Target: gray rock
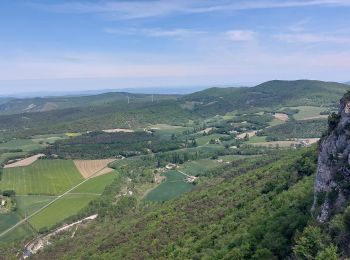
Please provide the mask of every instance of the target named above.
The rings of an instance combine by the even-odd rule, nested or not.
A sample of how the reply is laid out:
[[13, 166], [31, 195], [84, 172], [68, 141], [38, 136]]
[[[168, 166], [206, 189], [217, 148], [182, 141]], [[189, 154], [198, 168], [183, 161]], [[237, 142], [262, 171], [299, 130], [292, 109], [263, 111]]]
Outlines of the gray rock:
[[329, 129], [328, 135], [322, 138], [319, 151], [317, 171], [314, 189], [314, 201], [312, 211], [316, 217], [320, 222], [325, 222], [329, 219], [331, 215], [344, 209], [344, 207], [350, 196], [350, 123], [350, 94], [346, 94], [341, 100], [338, 115], [333, 117], [333, 127]]

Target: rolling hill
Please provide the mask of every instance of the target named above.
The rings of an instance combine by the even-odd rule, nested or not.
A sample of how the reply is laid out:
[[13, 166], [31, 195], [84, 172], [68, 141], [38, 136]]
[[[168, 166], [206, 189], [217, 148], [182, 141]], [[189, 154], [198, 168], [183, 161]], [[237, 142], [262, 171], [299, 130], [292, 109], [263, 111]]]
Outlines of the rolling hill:
[[[0, 115], [5, 115], [22, 113], [43, 112], [54, 110], [69, 108], [83, 107], [90, 106], [97, 106], [109, 104], [119, 102], [125, 102], [129, 96], [130, 101], [137, 103], [151, 101], [152, 98], [151, 95], [141, 94], [134, 94], [123, 92], [111, 92], [95, 95], [68, 96], [48, 97], [20, 98], [0, 98]], [[155, 99], [159, 100], [168, 99], [175, 99], [177, 95], [155, 95]]]
[[184, 96], [182, 100], [186, 102], [195, 102], [194, 109], [198, 113], [211, 115], [220, 114], [235, 110], [243, 111], [248, 110], [253, 110], [259, 108], [266, 108], [286, 106], [298, 106], [302, 105], [319, 106], [325, 106], [336, 105], [343, 94], [349, 89], [349, 85], [338, 83], [306, 80], [286, 81], [275, 80], [266, 82], [254, 87], [228, 88], [212, 88]]
[[[180, 96], [168, 95], [157, 95], [152, 103], [150, 95], [121, 93], [108, 93], [94, 96], [78, 97], [67, 97], [24, 99], [15, 99], [2, 104], [3, 113], [16, 113], [9, 115], [0, 115], [0, 131], [3, 136], [23, 135], [48, 133], [81, 132], [114, 128], [143, 127], [151, 123], [185, 124], [190, 120], [201, 120], [214, 115], [223, 115], [228, 112], [237, 111], [241, 113], [267, 111], [272, 111], [285, 106], [297, 106], [302, 105], [332, 107], [336, 107], [339, 99], [350, 87], [345, 84], [330, 82], [301, 80], [297, 81], [270, 81], [254, 87], [226, 88], [212, 88], [187, 95]], [[127, 101], [128, 95], [130, 99], [130, 105]], [[26, 113], [22, 111], [28, 109]]]

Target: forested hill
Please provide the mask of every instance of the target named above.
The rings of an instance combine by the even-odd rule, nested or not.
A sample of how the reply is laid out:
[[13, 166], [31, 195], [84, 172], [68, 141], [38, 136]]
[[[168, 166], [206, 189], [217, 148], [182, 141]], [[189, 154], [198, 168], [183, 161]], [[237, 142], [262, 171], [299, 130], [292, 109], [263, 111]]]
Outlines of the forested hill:
[[60, 238], [49, 248], [40, 254], [34, 256], [34, 259], [193, 259], [285, 259], [292, 254], [295, 235], [305, 227], [311, 218], [310, 211], [313, 198], [313, 174], [316, 168], [316, 154], [315, 149], [293, 151], [241, 161], [216, 170], [212, 174], [214, 178], [178, 199], [161, 204], [151, 205], [139, 205], [130, 197], [115, 205], [108, 202], [114, 200], [113, 189], [110, 195], [105, 194], [101, 201], [94, 204], [93, 210], [101, 215], [97, 223], [86, 228], [78, 230], [74, 238], [68, 236], [64, 239]]
[[287, 106], [324, 106], [326, 110], [336, 107], [341, 96], [349, 89], [349, 85], [330, 82], [300, 80], [298, 81], [270, 81], [254, 87], [226, 88], [213, 88], [183, 96], [165, 95], [154, 95], [119, 93], [110, 93], [94, 96], [63, 98], [65, 97], [28, 99], [17, 99], [0, 102], [0, 110], [7, 115], [0, 115], [0, 132], [7, 137], [11, 137], [15, 135], [26, 136], [35, 134], [91, 131], [112, 128], [141, 128], [154, 123], [185, 124], [192, 120], [203, 120], [214, 115], [224, 115], [228, 112], [234, 111], [240, 113], [274, 112], [280, 108]]
[[277, 106], [294, 106], [305, 105], [318, 106], [322, 105], [327, 106], [331, 104], [337, 105], [339, 100], [344, 93], [349, 89], [349, 85], [333, 82], [328, 82], [307, 80], [287, 81], [275, 80], [266, 82], [254, 87], [228, 88], [212, 88], [184, 96], [181, 100], [188, 102], [194, 102], [195, 110], [201, 113], [218, 114], [234, 110], [242, 110], [259, 108], [265, 108]]
[[[100, 106], [108, 104], [121, 103], [126, 103], [128, 98], [133, 103], [152, 102], [152, 95], [146, 94], [135, 94], [123, 92], [109, 92], [111, 93], [106, 93], [95, 95], [67, 96], [49, 97], [20, 98], [0, 98], [0, 115], [5, 115], [22, 113], [43, 112], [62, 109], [92, 106]], [[153, 98], [157, 100], [172, 99], [176, 99], [177, 95], [157, 95]]]

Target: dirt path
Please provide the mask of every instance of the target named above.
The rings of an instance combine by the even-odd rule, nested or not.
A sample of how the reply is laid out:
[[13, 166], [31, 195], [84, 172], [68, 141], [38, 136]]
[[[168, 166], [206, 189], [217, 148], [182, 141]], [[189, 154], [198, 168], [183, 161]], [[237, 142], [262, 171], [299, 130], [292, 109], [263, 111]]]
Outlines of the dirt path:
[[96, 214], [95, 214], [75, 222], [68, 225], [63, 225], [62, 227], [58, 228], [52, 232], [45, 235], [42, 235], [29, 242], [25, 245], [24, 250], [23, 258], [25, 259], [29, 257], [30, 255], [35, 254], [46, 246], [50, 244], [49, 239], [53, 236], [70, 229], [75, 226], [76, 226], [76, 228], [72, 236], [70, 237], [74, 237], [74, 235], [79, 225], [80, 224], [84, 222], [89, 221], [96, 219], [98, 215]]
[[[89, 180], [90, 179], [94, 177], [94, 175], [100, 174], [98, 170], [95, 174], [84, 180], [78, 184], [68, 190], [62, 194], [58, 196], [53, 200], [47, 204], [30, 215], [25, 218], [21, 220], [17, 223], [11, 227], [1, 233], [0, 232], [0, 237], [4, 236], [6, 234], [17, 227], [24, 223], [34, 216], [41, 212], [43, 210], [50, 206], [52, 204], [78, 187]], [[102, 170], [104, 170], [103, 168]]]
[[180, 170], [176, 170], [187, 177], [192, 178], [190, 177], [194, 177], [187, 174]]

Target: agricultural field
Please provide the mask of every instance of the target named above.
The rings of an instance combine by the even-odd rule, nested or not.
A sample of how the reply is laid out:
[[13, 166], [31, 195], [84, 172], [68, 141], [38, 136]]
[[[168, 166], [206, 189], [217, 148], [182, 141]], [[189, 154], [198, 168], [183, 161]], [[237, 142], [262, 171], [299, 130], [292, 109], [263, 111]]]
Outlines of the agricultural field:
[[172, 134], [179, 135], [183, 133], [184, 131], [188, 130], [192, 130], [192, 128], [188, 127], [171, 125], [165, 124], [154, 124], [156, 125], [151, 125], [147, 128], [154, 130], [156, 135], [158, 135], [162, 138], [167, 139], [171, 138]]
[[283, 124], [286, 122], [284, 121], [283, 121], [277, 118], [273, 118], [273, 120], [269, 122], [269, 126], [274, 126], [278, 125]]
[[247, 142], [249, 144], [260, 142], [265, 142], [266, 140], [266, 136], [252, 136], [252, 138], [251, 136]]
[[32, 156], [28, 157], [27, 157], [23, 159], [16, 160], [15, 162], [7, 162], [9, 163], [5, 165], [4, 168], [10, 168], [23, 167], [28, 166], [32, 164], [40, 158], [46, 156], [43, 154], [39, 154], [35, 155]]
[[115, 172], [111, 172], [103, 175], [92, 178], [82, 184], [70, 192], [71, 193], [86, 193], [101, 194], [104, 190], [107, 185], [111, 184], [113, 180], [118, 176]]
[[102, 175], [110, 172], [114, 170], [112, 169], [107, 167], [109, 163], [111, 163], [116, 160], [114, 159], [105, 159], [101, 160], [74, 160], [74, 163], [77, 168], [81, 174], [85, 179], [95, 176]]
[[202, 136], [196, 139], [197, 145], [201, 146], [209, 144], [210, 140], [211, 140], [214, 139], [212, 140], [219, 139], [221, 137], [225, 138], [229, 137], [229, 135], [221, 134], [214, 134], [210, 135]]
[[304, 139], [293, 140], [283, 141], [279, 141], [261, 142], [257, 142], [252, 145], [258, 146], [271, 147], [289, 147], [299, 145], [302, 143], [300, 142], [305, 142], [311, 145], [318, 142], [319, 138], [308, 138]]
[[[7, 234], [6, 236], [0, 237], [0, 242], [6, 242], [6, 243], [23, 239], [23, 238], [28, 237], [33, 234], [33, 232], [30, 226], [26, 224], [19, 226]], [[20, 217], [17, 214], [13, 213], [9, 213], [7, 214], [1, 214], [0, 217], [0, 233], [6, 230], [20, 221]]]
[[299, 120], [304, 120], [322, 118], [327, 118], [327, 115], [320, 115], [320, 113], [326, 110], [324, 107], [305, 106], [300, 106], [296, 107], [290, 107], [293, 109], [298, 109], [299, 111], [299, 112], [293, 115], [294, 119]]
[[220, 165], [221, 163], [218, 162], [218, 160], [206, 159], [200, 159], [200, 160], [185, 162], [184, 164], [180, 165], [180, 168], [179, 169], [189, 175], [195, 176], [199, 176], [206, 171], [214, 168]]
[[[6, 236], [0, 237], [0, 242], [7, 243], [22, 241], [23, 239], [27, 239], [31, 237], [35, 232], [31, 226], [29, 224], [25, 223], [23, 224], [18, 226], [14, 229], [7, 233]], [[14, 224], [12, 224], [8, 226], [8, 228], [12, 226]]]
[[[31, 235], [33, 232], [32, 227], [37, 231], [44, 228], [50, 228], [63, 221], [67, 218], [76, 214], [93, 200], [103, 193], [105, 187], [111, 183], [117, 176], [114, 172], [99, 176], [87, 180], [69, 193], [64, 195], [42, 210], [33, 216], [27, 222], [31, 225], [23, 224], [8, 233], [3, 240], [7, 242], [14, 240], [19, 240]], [[84, 180], [75, 167], [73, 161], [63, 160], [38, 160], [34, 165], [34, 169], [26, 169], [31, 166], [26, 167], [14, 168], [19, 172], [6, 172], [10, 169], [5, 169], [5, 174], [3, 179], [8, 180], [8, 174], [18, 175], [17, 178], [25, 177], [32, 177], [26, 179], [27, 185], [30, 181], [29, 187], [31, 192], [19, 190], [17, 194], [22, 192], [46, 194], [51, 192], [60, 195], [68, 189]], [[23, 218], [32, 214], [43, 208], [57, 198], [57, 196], [33, 195], [16, 195], [15, 198], [17, 209], [16, 213], [0, 214], [0, 232], [5, 230], [14, 225]], [[31, 176], [35, 171], [40, 171], [39, 175], [35, 175]], [[47, 190], [43, 190], [44, 184], [47, 186]], [[58, 183], [62, 186], [54, 185]]]
[[226, 155], [222, 156], [219, 156], [219, 160], [220, 159], [227, 162], [228, 160], [228, 162], [232, 162], [243, 159], [252, 158], [259, 156], [260, 155]]
[[54, 195], [61, 194], [70, 188], [84, 180], [71, 160], [38, 160], [30, 166], [4, 169], [0, 183], [0, 190], [15, 190], [16, 194], [25, 195], [29, 194]]
[[3, 150], [15, 150], [19, 149], [25, 152], [27, 152], [42, 148], [46, 146], [45, 144], [42, 144], [31, 139], [15, 139], [4, 143], [0, 143], [0, 151]]
[[34, 229], [39, 230], [45, 228], [49, 228], [54, 226], [58, 223], [69, 217], [78, 213], [82, 209], [87, 206], [89, 202], [97, 198], [97, 195], [89, 194], [67, 194], [61, 198], [50, 205], [39, 213], [30, 218], [29, 222]]
[[53, 196], [33, 195], [24, 195], [20, 196], [20, 195], [15, 197], [17, 208], [16, 214], [17, 213], [23, 217], [30, 215], [49, 203], [57, 197]]
[[280, 125], [275, 126], [267, 128], [262, 131], [264, 136], [269, 136], [277, 140], [285, 140], [297, 138], [314, 138], [321, 137], [322, 133], [327, 129], [327, 119], [315, 119], [313, 120], [292, 120]]
[[148, 193], [146, 197], [145, 198], [146, 201], [165, 201], [173, 199], [177, 197], [186, 192], [187, 192], [191, 191], [194, 187], [194, 185], [186, 182], [184, 181], [185, 177], [185, 176], [177, 171], [173, 170], [165, 173], [164, 174], [166, 177], [166, 181], [162, 183], [154, 189]]

